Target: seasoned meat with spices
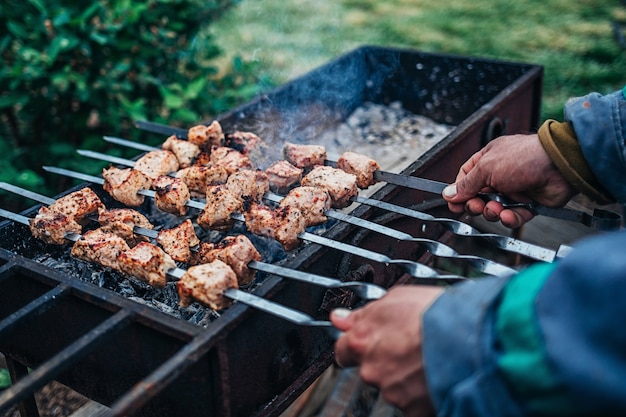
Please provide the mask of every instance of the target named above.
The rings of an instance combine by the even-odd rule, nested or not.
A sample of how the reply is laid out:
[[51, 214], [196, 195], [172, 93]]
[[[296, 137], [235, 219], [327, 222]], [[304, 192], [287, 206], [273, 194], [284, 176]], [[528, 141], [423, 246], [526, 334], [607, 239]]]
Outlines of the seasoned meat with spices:
[[326, 152], [325, 147], [318, 145], [306, 145], [287, 142], [283, 147], [283, 155], [286, 160], [298, 168], [307, 168], [319, 165], [324, 165], [324, 161], [326, 158]]
[[326, 190], [330, 195], [332, 202], [332, 207], [339, 208], [344, 208], [351, 204], [350, 199], [358, 195], [358, 189], [356, 183], [356, 176], [345, 172], [341, 170], [327, 166], [316, 166], [301, 180], [301, 186], [307, 186], [320, 187]]
[[147, 153], [137, 160], [134, 165], [134, 169], [141, 172], [153, 181], [161, 175], [165, 175], [170, 173], [175, 172], [179, 169], [179, 163], [174, 153], [168, 150], [156, 150]]
[[365, 189], [377, 182], [374, 178], [374, 172], [380, 169], [379, 164], [373, 159], [367, 156], [353, 152], [344, 152], [337, 161], [337, 168], [356, 176], [357, 186], [362, 189]]
[[300, 242], [298, 235], [305, 231], [306, 225], [304, 217], [298, 208], [287, 206], [274, 209], [264, 205], [256, 203], [252, 203], [249, 209], [244, 213], [245, 223], [248, 230], [252, 233], [274, 239], [281, 243], [286, 250], [290, 250], [298, 246]]
[[141, 242], [133, 248], [120, 253], [118, 260], [120, 269], [123, 273], [134, 277], [155, 287], [164, 287], [167, 281], [167, 272], [176, 267], [174, 260], [161, 248], [149, 242]]
[[190, 267], [177, 283], [177, 289], [180, 300], [180, 305], [185, 307], [196, 301], [214, 310], [221, 310], [229, 307], [233, 302], [223, 294], [225, 290], [231, 288], [238, 289], [237, 276], [230, 266], [220, 260], [216, 260], [208, 263]]
[[280, 160], [271, 164], [265, 171], [268, 177], [270, 190], [276, 193], [281, 194], [287, 193], [292, 188], [298, 185], [302, 178], [303, 169], [297, 167], [285, 160]]
[[191, 198], [189, 189], [184, 181], [180, 178], [173, 177], [166, 175], [160, 175], [153, 183], [152, 187], [155, 192], [155, 203], [158, 208], [163, 211], [169, 213], [179, 216], [183, 216], [187, 211], [187, 206], [185, 205]]
[[186, 183], [191, 193], [198, 193], [203, 197], [205, 196], [207, 188], [211, 185], [225, 184], [228, 178], [228, 174], [225, 168], [220, 166], [193, 166], [182, 169], [176, 172], [176, 177], [180, 178]]
[[156, 241], [163, 249], [167, 253], [176, 261], [188, 263], [192, 255], [191, 248], [199, 244], [200, 241], [195, 232], [193, 224], [190, 219], [187, 219], [175, 227], [170, 229], [164, 229], [159, 231]]
[[138, 194], [138, 190], [149, 190], [153, 181], [142, 173], [134, 169], [111, 167], [107, 169], [105, 168], [102, 173], [104, 180], [103, 188], [107, 192], [116, 200], [124, 204], [132, 207], [136, 207], [142, 204], [145, 200], [145, 196]]
[[83, 223], [85, 217], [90, 214], [98, 212], [98, 210], [104, 206], [97, 194], [90, 187], [86, 187], [59, 198], [47, 208], [50, 210], [60, 212], [72, 218], [78, 222]]
[[119, 261], [122, 254], [126, 253], [130, 248], [124, 239], [112, 233], [103, 231], [99, 229], [87, 231], [74, 244], [71, 250], [71, 255], [77, 258], [111, 268], [118, 271], [122, 271]]
[[254, 159], [262, 156], [267, 146], [257, 135], [251, 132], [241, 131], [236, 131], [226, 135], [225, 146], [235, 149], [244, 155]]
[[100, 224], [100, 229], [105, 232], [113, 233], [122, 238], [127, 242], [130, 247], [133, 247], [141, 241], [149, 241], [148, 237], [134, 233], [134, 226], [150, 229], [154, 227], [144, 215], [136, 210], [127, 208], [120, 208], [116, 209], [100, 209], [98, 216], [98, 221]]
[[243, 205], [241, 200], [231, 194], [225, 185], [217, 185], [207, 187], [206, 200], [206, 204], [204, 209], [197, 218], [197, 223], [205, 229], [216, 229], [220, 230], [228, 228], [232, 225], [233, 221], [230, 216], [234, 213], [239, 212], [243, 210]]
[[304, 218], [307, 227], [324, 223], [327, 219], [325, 212], [331, 208], [332, 201], [326, 190], [320, 187], [301, 186], [292, 189], [280, 202], [279, 205], [284, 207], [291, 206], [300, 210]]
[[218, 259], [229, 265], [237, 275], [238, 282], [240, 286], [246, 285], [253, 281], [256, 271], [247, 266], [252, 261], [261, 261], [261, 255], [251, 241], [244, 235], [238, 235], [236, 236], [228, 236], [217, 243], [202, 242], [199, 247], [197, 255], [194, 258], [194, 264], [208, 263]]
[[35, 217], [29, 220], [29, 226], [32, 236], [49, 244], [53, 244], [62, 245], [68, 242], [64, 236], [68, 233], [82, 234], [82, 226], [73, 218], [59, 211], [50, 210], [48, 207], [42, 206]]
[[173, 135], [166, 139], [162, 146], [162, 149], [171, 151], [177, 158], [180, 168], [185, 168], [191, 166], [196, 158], [200, 153], [200, 149], [198, 145], [187, 140], [182, 140]]
[[211, 148], [214, 146], [222, 146], [224, 142], [224, 136], [221, 125], [218, 121], [213, 121], [209, 126], [203, 125], [197, 125], [188, 129], [188, 140], [193, 143], [199, 146], [202, 151], [210, 152]]
[[255, 201], [259, 202], [262, 198], [269, 190], [269, 180], [267, 174], [261, 170], [253, 170], [245, 169], [236, 172], [230, 175], [226, 183], [226, 187], [230, 193], [243, 201], [250, 202]]
[[226, 147], [220, 147], [214, 146], [211, 150], [210, 159], [212, 165], [224, 167], [229, 175], [230, 175], [237, 171], [244, 169], [252, 169], [253, 167], [250, 159], [241, 153], [234, 149]]

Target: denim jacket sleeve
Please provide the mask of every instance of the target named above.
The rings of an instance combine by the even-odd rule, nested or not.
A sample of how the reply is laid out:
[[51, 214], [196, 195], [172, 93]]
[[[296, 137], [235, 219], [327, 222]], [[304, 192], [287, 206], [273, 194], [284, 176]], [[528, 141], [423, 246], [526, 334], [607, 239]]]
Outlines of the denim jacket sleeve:
[[565, 120], [572, 125], [584, 156], [588, 164], [603, 187], [620, 203], [626, 204], [626, 86], [625, 89], [606, 95], [594, 93], [582, 97], [571, 99], [566, 103], [564, 112]]

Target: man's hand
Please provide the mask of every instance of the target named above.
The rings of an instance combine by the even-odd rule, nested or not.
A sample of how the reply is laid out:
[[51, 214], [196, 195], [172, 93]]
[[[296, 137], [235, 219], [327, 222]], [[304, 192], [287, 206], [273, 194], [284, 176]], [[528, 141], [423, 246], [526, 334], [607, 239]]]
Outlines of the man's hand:
[[520, 135], [502, 136], [492, 141], [463, 164], [456, 178], [456, 182], [444, 190], [443, 196], [448, 202], [449, 209], [455, 213], [462, 213], [464, 210], [473, 215], [482, 214], [489, 221], [500, 221], [506, 226], [515, 228], [532, 219], [533, 214], [524, 208], [504, 209], [501, 204], [494, 201], [486, 203], [475, 195], [482, 192], [492, 192], [499, 193], [519, 202], [527, 202], [534, 201], [549, 207], [561, 207], [573, 196], [577, 193], [576, 189], [568, 183], [552, 162], [542, 146], [537, 135]]
[[336, 341], [336, 362], [342, 366], [360, 366], [360, 376], [365, 382], [380, 388], [382, 397], [388, 402], [402, 410], [406, 417], [422, 417], [434, 415], [434, 411], [427, 389], [421, 350], [422, 337], [421, 332], [423, 314], [430, 305], [443, 291], [440, 287], [420, 286], [398, 286], [389, 291], [382, 299], [370, 303], [360, 309], [352, 311], [341, 309], [333, 311], [330, 319], [336, 327], [345, 333]]

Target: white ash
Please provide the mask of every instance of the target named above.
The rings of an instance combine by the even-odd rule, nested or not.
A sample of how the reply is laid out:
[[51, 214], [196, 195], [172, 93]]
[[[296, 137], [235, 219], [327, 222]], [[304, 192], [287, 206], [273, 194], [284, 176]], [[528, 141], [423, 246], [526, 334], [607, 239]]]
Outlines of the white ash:
[[402, 107], [402, 103], [394, 102], [388, 105], [383, 105], [366, 102], [352, 113], [345, 121], [334, 129], [326, 131], [316, 138], [315, 142], [326, 146], [329, 158], [334, 159], [346, 151], [352, 151], [369, 156], [377, 161], [383, 170], [395, 172], [399, 172], [408, 166], [452, 131], [453, 126], [438, 123], [426, 117], [412, 113]]

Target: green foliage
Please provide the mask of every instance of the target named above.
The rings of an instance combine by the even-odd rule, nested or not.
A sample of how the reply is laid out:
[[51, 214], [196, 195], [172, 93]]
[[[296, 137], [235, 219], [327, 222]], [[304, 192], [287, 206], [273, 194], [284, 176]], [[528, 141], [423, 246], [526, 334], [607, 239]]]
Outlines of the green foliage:
[[[186, 125], [197, 123], [250, 98], [257, 90], [258, 83], [251, 77], [253, 65], [236, 61], [227, 74], [220, 74], [212, 62], [222, 53], [212, 38], [201, 34], [201, 29], [215, 20], [236, 0], [149, 0], [138, 2], [127, 0], [103, 0], [87, 2], [75, 0], [4, 0], [0, 6], [0, 144], [0, 179], [42, 191], [43, 175], [40, 166], [45, 165], [70, 166], [81, 158], [73, 152], [79, 147], [104, 148], [103, 134], [137, 138], [138, 132], [133, 127], [133, 120], [144, 119]], [[96, 173], [102, 165], [82, 160], [82, 172]], [[61, 189], [58, 178], [48, 177], [48, 193]]]

